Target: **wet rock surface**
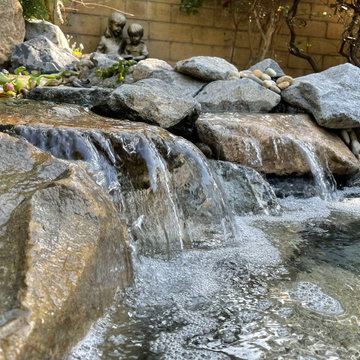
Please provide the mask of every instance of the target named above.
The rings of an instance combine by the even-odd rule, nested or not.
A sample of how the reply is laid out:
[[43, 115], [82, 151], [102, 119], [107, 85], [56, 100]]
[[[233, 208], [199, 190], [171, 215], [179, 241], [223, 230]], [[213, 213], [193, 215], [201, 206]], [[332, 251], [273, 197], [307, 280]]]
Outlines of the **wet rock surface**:
[[224, 190], [227, 202], [236, 215], [255, 214], [265, 213], [278, 214], [280, 213], [280, 206], [273, 190], [267, 181], [261, 177], [261, 175], [251, 168], [239, 165], [234, 163], [216, 160], [211, 160], [210, 162], [216, 173], [219, 176], [220, 182]]
[[133, 84], [127, 85], [123, 85], [113, 91], [109, 100], [108, 105], [114, 115], [132, 120], [145, 122], [157, 125], [164, 128], [168, 128], [186, 120], [194, 120], [198, 117], [200, 110], [200, 106], [196, 100], [189, 96], [183, 96], [182, 90], [163, 81], [158, 79], [144, 79]]
[[247, 166], [264, 173], [282, 175], [295, 173], [298, 175], [311, 173], [314, 165], [321, 163], [323, 169], [329, 169], [333, 174], [344, 175], [350, 175], [356, 173], [359, 169], [358, 161], [338, 136], [318, 126], [305, 114], [290, 115], [282, 114], [246, 114], [232, 113], [214, 114], [208, 113], [200, 116], [195, 124], [202, 142], [210, 146], [219, 159], [234, 162]]
[[49, 101], [56, 103], [65, 103], [78, 105], [91, 108], [95, 107], [100, 109], [104, 109], [104, 112], [107, 108], [107, 103], [111, 94], [113, 90], [111, 89], [97, 87], [87, 88], [77, 88], [66, 86], [58, 86], [54, 87], [44, 86], [38, 86], [30, 91], [27, 96], [28, 99], [38, 100]]
[[117, 290], [130, 284], [132, 280], [132, 270], [127, 241], [128, 237], [125, 226], [107, 195], [89, 176], [81, 166], [65, 163], [37, 149], [24, 140], [0, 133], [1, 153], [0, 157], [1, 177], [0, 199], [1, 213], [0, 256], [2, 260], [0, 279], [1, 290], [0, 319], [0, 358], [15, 359], [62, 358], [72, 345], [83, 336], [93, 321], [97, 319], [111, 303]]
[[212, 82], [203, 88], [195, 98], [201, 105], [202, 112], [215, 112], [228, 111], [251, 112], [267, 112], [274, 108], [280, 101], [281, 97], [277, 94], [270, 90], [269, 90], [250, 79], [243, 79], [229, 81], [227, 80], [222, 81], [222, 80]]
[[282, 98], [290, 104], [304, 109], [313, 115], [319, 125], [329, 128], [336, 129], [360, 127], [360, 110], [358, 106], [360, 99], [359, 90], [360, 92], [360, 69], [352, 64], [348, 63], [330, 68], [320, 73], [316, 73], [297, 78], [291, 86], [282, 92]]
[[2, 20], [0, 23], [0, 65], [10, 61], [13, 46], [23, 42], [25, 35], [25, 22], [23, 18], [22, 10], [22, 6], [18, 0], [3, 0], [0, 4], [0, 15]]
[[68, 51], [63, 49], [56, 45], [45, 36], [41, 35], [33, 39], [14, 46], [12, 51], [11, 60], [11, 65], [14, 69], [23, 65], [29, 71], [36, 70], [44, 74], [55, 73], [66, 67], [78, 62], [78, 59]]
[[238, 71], [236, 67], [228, 62], [224, 59], [217, 57], [201, 56], [197, 56], [184, 60], [176, 62], [175, 70], [183, 74], [188, 75], [196, 79], [207, 82], [219, 80], [226, 80], [228, 76], [229, 72], [236, 72]]

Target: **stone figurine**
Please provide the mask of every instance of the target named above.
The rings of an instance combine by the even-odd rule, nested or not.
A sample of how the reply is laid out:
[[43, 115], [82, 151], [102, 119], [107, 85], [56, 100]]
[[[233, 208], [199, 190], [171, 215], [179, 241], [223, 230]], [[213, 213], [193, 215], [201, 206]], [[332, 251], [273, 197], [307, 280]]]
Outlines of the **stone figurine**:
[[144, 31], [143, 27], [139, 24], [131, 24], [128, 28], [127, 32], [128, 32], [129, 39], [125, 47], [124, 52], [120, 55], [125, 59], [139, 61], [147, 58], [149, 53], [147, 47], [143, 41], [141, 41]]
[[123, 52], [127, 42], [123, 38], [123, 29], [125, 26], [127, 20], [125, 16], [118, 12], [113, 12], [109, 18], [108, 22], [108, 26], [103, 36], [102, 36], [96, 51], [107, 54], [115, 55], [119, 55]]

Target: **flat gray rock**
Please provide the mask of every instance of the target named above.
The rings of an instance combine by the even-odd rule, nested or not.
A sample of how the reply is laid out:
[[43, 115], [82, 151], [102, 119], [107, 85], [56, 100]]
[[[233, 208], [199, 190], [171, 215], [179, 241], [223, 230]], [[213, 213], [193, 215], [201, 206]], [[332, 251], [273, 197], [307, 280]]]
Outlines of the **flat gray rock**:
[[41, 35], [45, 36], [47, 38], [55, 44], [61, 48], [70, 50], [68, 42], [65, 36], [60, 27], [49, 22], [42, 20], [32, 20], [30, 21], [26, 21], [26, 29], [25, 40], [27, 41], [36, 38]]
[[175, 71], [206, 82], [209, 82], [217, 80], [223, 80], [227, 79], [229, 72], [237, 72], [238, 70], [236, 67], [224, 59], [223, 58], [206, 56], [197, 56], [188, 59], [176, 62]]
[[184, 96], [196, 96], [206, 83], [196, 80], [188, 76], [179, 73], [175, 71], [169, 64], [162, 60], [149, 58], [141, 61], [134, 67], [132, 75], [134, 81], [137, 81], [148, 78], [154, 78], [162, 80], [167, 83], [174, 85], [181, 89]]
[[275, 194], [270, 185], [258, 172], [251, 168], [230, 162], [215, 160], [209, 160], [219, 179], [225, 194], [226, 202], [230, 207], [234, 214], [240, 216], [246, 214], [258, 214], [262, 213], [269, 214], [279, 214], [281, 209]]
[[266, 69], [269, 68], [273, 69], [276, 73], [276, 76], [274, 77], [280, 77], [285, 75], [285, 73], [284, 72], [276, 61], [270, 58], [267, 58], [257, 63], [251, 67], [250, 68], [251, 71], [258, 69], [262, 71], [263, 72], [265, 72]]
[[24, 65], [28, 71], [37, 70], [45, 74], [60, 72], [61, 69], [78, 62], [77, 58], [73, 56], [70, 52], [59, 47], [43, 35], [41, 35], [33, 39], [14, 46], [12, 53], [11, 62], [12, 67], [16, 68]]
[[319, 125], [329, 128], [338, 129], [360, 127], [360, 69], [352, 64], [347, 63], [330, 68], [320, 73], [316, 73], [297, 78], [291, 86], [282, 91], [282, 98], [290, 104], [301, 108], [311, 113]]
[[231, 81], [221, 80], [213, 82], [207, 85], [195, 98], [201, 105], [202, 112], [240, 111], [243, 112], [268, 112], [280, 102], [281, 98], [278, 94], [258, 84], [251, 79], [243, 78], [245, 79], [233, 80]]
[[89, 88], [79, 88], [67, 86], [58, 86], [54, 87], [42, 86], [38, 86], [30, 91], [26, 98], [35, 100], [52, 101], [52, 102], [74, 104], [87, 107], [91, 107], [98, 106], [107, 102], [110, 95], [113, 90], [111, 89], [95, 87]]
[[126, 84], [119, 87], [112, 92], [108, 104], [112, 112], [119, 114], [120, 117], [136, 121], [142, 121], [160, 126], [164, 128], [169, 128], [185, 120], [193, 119], [195, 121], [199, 114], [200, 110], [200, 105], [195, 99], [189, 96], [183, 96], [181, 89], [168, 84], [161, 80], [157, 79], [145, 79], [132, 84]]

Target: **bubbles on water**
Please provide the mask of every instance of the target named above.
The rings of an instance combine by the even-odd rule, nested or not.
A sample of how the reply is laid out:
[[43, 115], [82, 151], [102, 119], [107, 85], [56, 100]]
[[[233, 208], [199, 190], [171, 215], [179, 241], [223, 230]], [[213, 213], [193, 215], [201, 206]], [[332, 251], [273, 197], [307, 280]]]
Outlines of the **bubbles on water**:
[[312, 283], [308, 282], [300, 282], [297, 287], [296, 291], [288, 291], [291, 298], [301, 301], [305, 306], [312, 310], [320, 312], [327, 315], [338, 315], [343, 314], [344, 310], [341, 305], [340, 302], [335, 299], [324, 293], [320, 287]]

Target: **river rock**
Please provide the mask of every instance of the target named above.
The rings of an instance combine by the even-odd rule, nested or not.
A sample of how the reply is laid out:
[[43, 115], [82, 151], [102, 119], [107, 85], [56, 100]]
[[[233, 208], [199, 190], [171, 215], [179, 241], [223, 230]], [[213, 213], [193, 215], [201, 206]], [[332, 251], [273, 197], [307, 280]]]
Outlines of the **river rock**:
[[249, 78], [238, 79], [240, 80], [226, 81], [215, 81], [207, 85], [195, 98], [201, 105], [202, 112], [236, 111], [249, 112], [268, 112], [280, 102], [281, 98], [280, 96], [272, 91], [267, 89]]
[[198, 117], [200, 110], [200, 104], [190, 96], [183, 96], [183, 91], [175, 86], [170, 85], [159, 79], [145, 79], [130, 85], [125, 84], [119, 87], [111, 94], [108, 104], [111, 110], [116, 116], [136, 121], [142, 121], [160, 126], [164, 128], [168, 128], [188, 119], [194, 120]]
[[282, 96], [285, 101], [292, 105], [302, 108], [312, 114], [319, 125], [329, 128], [338, 129], [347, 128], [360, 127], [360, 109], [359, 105], [360, 99], [360, 69], [350, 63], [346, 63], [328, 69], [320, 73], [316, 73], [296, 78], [291, 86], [282, 91]]
[[11, 59], [11, 64], [14, 69], [20, 66], [25, 66], [28, 71], [36, 70], [46, 74], [59, 72], [59, 71], [67, 66], [70, 66], [78, 62], [78, 59], [69, 52], [59, 47], [43, 35], [42, 35], [18, 45], [14, 46]]
[[284, 72], [276, 61], [270, 58], [268, 58], [259, 62], [252, 66], [248, 69], [252, 71], [258, 69], [262, 71], [262, 72], [266, 72], [266, 70], [270, 68], [270, 69], [274, 70], [274, 72], [270, 72], [273, 74], [275, 73], [276, 74], [271, 76], [274, 77], [280, 77], [285, 75], [285, 73]]
[[58, 86], [54, 87], [44, 86], [38, 86], [30, 91], [27, 96], [27, 98], [37, 100], [49, 101], [61, 103], [75, 104], [91, 108], [95, 107], [98, 108], [105, 106], [113, 90], [104, 88], [97, 87], [87, 88], [79, 88], [67, 86]]
[[250, 114], [232, 113], [214, 114], [209, 113], [201, 115], [195, 124], [200, 138], [204, 143], [209, 145], [218, 159], [234, 162], [250, 167], [262, 173], [282, 175], [295, 174], [299, 175], [311, 173], [315, 166], [320, 166], [324, 169], [329, 169], [333, 174], [342, 175], [350, 175], [356, 173], [359, 169], [359, 162], [339, 137], [314, 123], [308, 115], [302, 114], [291, 115], [283, 114]]
[[23, 16], [22, 6], [18, 0], [2, 0], [0, 3], [0, 17], [3, 21], [0, 21], [0, 66], [10, 61], [13, 46], [22, 43], [24, 39], [25, 35], [25, 22]]
[[128, 237], [126, 229], [107, 193], [93, 181], [80, 164], [68, 164], [37, 149], [24, 140], [0, 133], [0, 160], [1, 176], [0, 201], [1, 205], [0, 218], [1, 227], [0, 244], [1, 269], [0, 276], [0, 319], [0, 359], [62, 359], [74, 344], [84, 336], [93, 321], [100, 317], [112, 301], [117, 290], [130, 284], [132, 280], [131, 265], [127, 243]]
[[71, 51], [67, 40], [62, 30], [58, 26], [51, 23], [47, 21], [41, 20], [36, 20], [34, 19], [30, 21], [26, 21], [26, 29], [25, 40], [30, 40], [36, 38], [41, 35], [45, 36], [47, 38], [51, 41], [56, 45], [63, 49], [68, 49], [66, 50]]
[[193, 77], [202, 81], [209, 82], [217, 80], [226, 80], [229, 72], [238, 72], [238, 69], [233, 65], [222, 58], [217, 57], [203, 56], [197, 56], [184, 60], [176, 62], [175, 71]]
[[209, 160], [219, 178], [226, 197], [227, 203], [235, 214], [240, 216], [251, 213], [251, 214], [270, 213], [274, 215], [279, 214], [281, 209], [275, 194], [270, 185], [258, 172], [251, 168], [230, 162], [217, 160]]
[[148, 78], [156, 78], [162, 80], [167, 83], [175, 86], [182, 90], [184, 96], [193, 96], [197, 95], [200, 90], [205, 86], [205, 83], [194, 79], [188, 76], [179, 73], [175, 71], [169, 64], [162, 60], [149, 58], [141, 61], [135, 66], [132, 75], [134, 81], [137, 81]]

